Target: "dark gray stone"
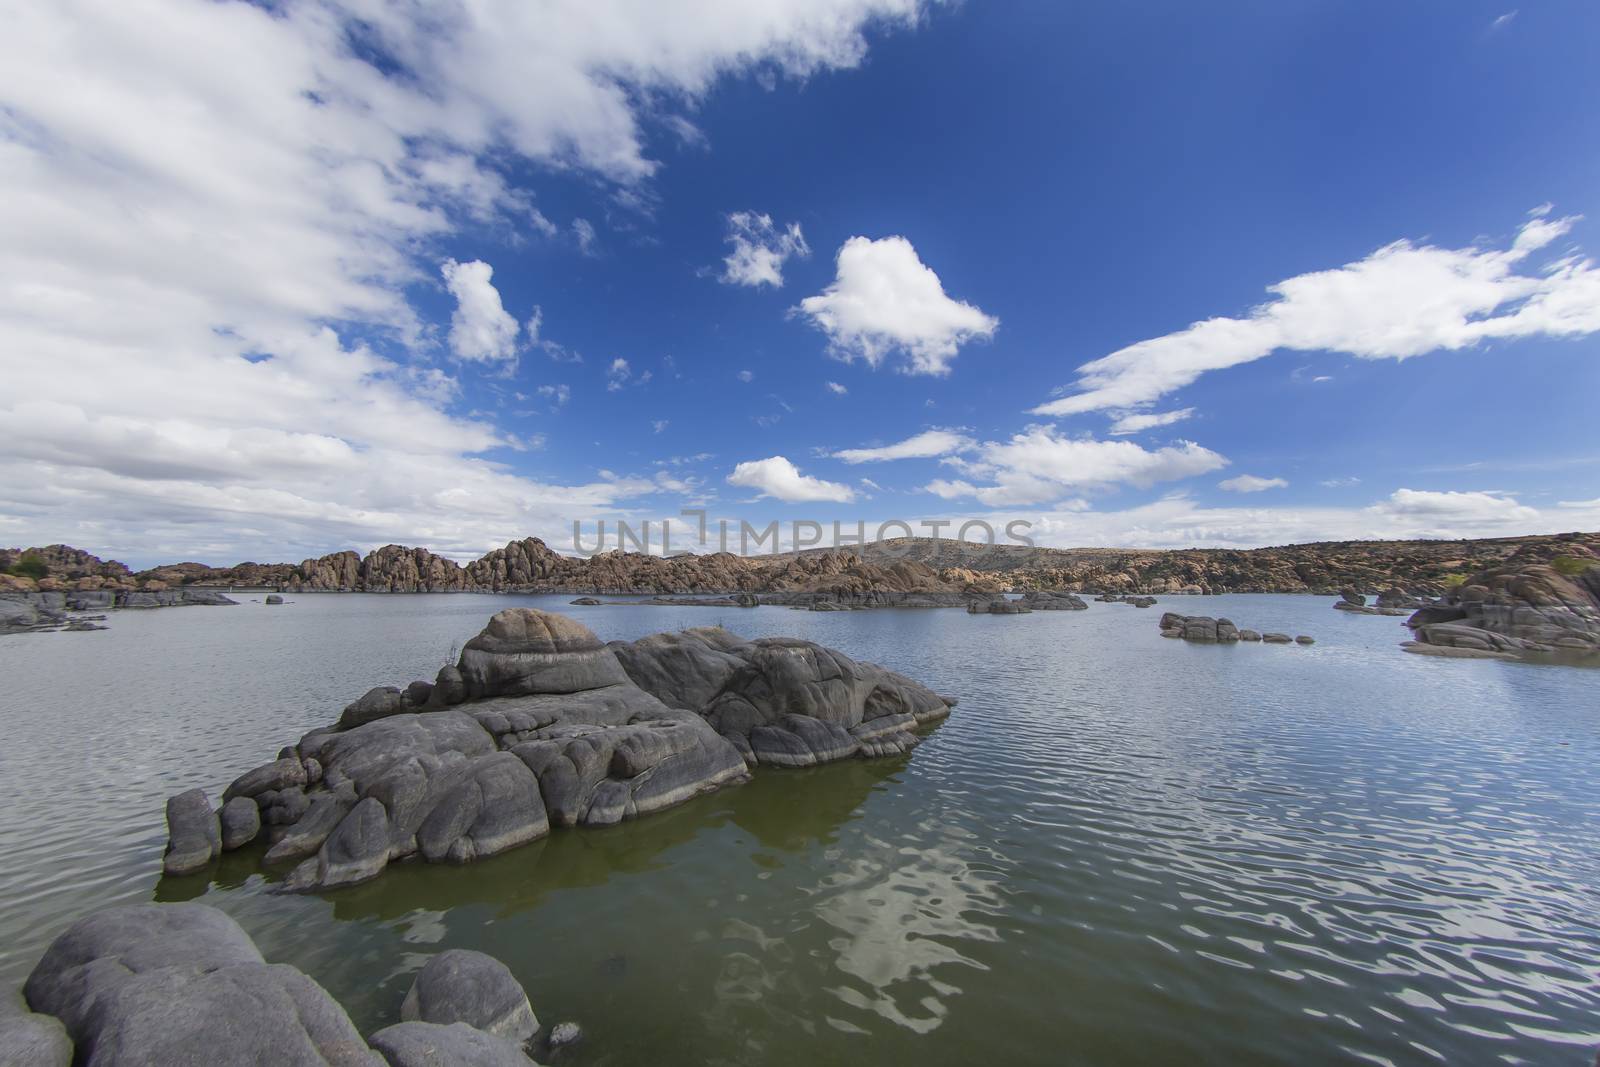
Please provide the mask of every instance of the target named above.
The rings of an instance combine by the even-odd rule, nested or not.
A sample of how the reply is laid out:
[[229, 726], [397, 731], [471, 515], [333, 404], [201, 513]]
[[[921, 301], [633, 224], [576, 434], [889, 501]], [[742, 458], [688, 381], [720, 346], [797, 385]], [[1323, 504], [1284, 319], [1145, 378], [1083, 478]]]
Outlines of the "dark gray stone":
[[526, 1067], [533, 1063], [518, 1045], [461, 1023], [445, 1025], [422, 1022], [404, 1022], [382, 1029], [370, 1037], [371, 1045], [390, 1067]]
[[226, 850], [236, 849], [254, 840], [259, 833], [261, 825], [260, 810], [253, 798], [235, 797], [225, 803], [220, 814], [222, 848]]
[[401, 1006], [401, 1020], [443, 1024], [459, 1022], [518, 1044], [531, 1040], [540, 1027], [525, 991], [505, 964], [485, 954], [468, 950], [449, 950], [432, 957], [418, 973]]
[[62, 1023], [53, 1016], [28, 1012], [19, 1006], [7, 1005], [0, 1008], [0, 1067], [71, 1067], [74, 1055], [73, 1043]]
[[163, 859], [163, 869], [167, 874], [180, 875], [194, 873], [203, 869], [221, 853], [221, 836], [217, 816], [203, 790], [193, 789], [169, 798], [166, 804], [166, 815], [170, 838]]

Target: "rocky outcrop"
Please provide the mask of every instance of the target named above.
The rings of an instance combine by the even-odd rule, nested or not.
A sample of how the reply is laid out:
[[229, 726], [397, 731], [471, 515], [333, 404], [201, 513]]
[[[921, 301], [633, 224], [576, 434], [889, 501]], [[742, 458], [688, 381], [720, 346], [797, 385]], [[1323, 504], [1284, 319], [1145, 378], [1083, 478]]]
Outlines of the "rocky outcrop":
[[1563, 555], [1546, 560], [1532, 553], [1515, 556], [1504, 564], [1474, 574], [1449, 595], [1416, 611], [1406, 622], [1414, 637], [1402, 647], [1419, 654], [1512, 658], [1558, 657], [1600, 662], [1600, 554], [1575, 544]]
[[[607, 645], [567, 616], [516, 607], [498, 613], [434, 681], [375, 688], [345, 708], [336, 726], [312, 731], [269, 762], [240, 776], [225, 790], [223, 832], [215, 848], [218, 819], [197, 789], [169, 803], [171, 872], [202, 870], [221, 848], [239, 848], [265, 834], [267, 865], [295, 864], [283, 886], [294, 891], [327, 888], [367, 880], [398, 859], [461, 863], [498, 853], [544, 836], [554, 826], [611, 825], [744, 781], [756, 765], [805, 766], [834, 759], [906, 753], [918, 742], [917, 730], [949, 713], [948, 701], [899, 674], [806, 641], [771, 638], [748, 642], [720, 628], [703, 628]], [[257, 807], [256, 829], [240, 809], [241, 798]]]
[[1020, 601], [1031, 610], [1061, 610], [1078, 611], [1087, 610], [1088, 605], [1076, 595], [1061, 591], [1042, 590], [1026, 593]]
[[31, 1013], [0, 1016], [0, 1062], [37, 1067], [204, 1064], [229, 1067], [270, 1063], [287, 1067], [495, 1067], [533, 1064], [523, 1049], [539, 1027], [525, 992], [502, 963], [480, 953], [453, 949], [425, 963], [400, 1011], [405, 1021], [363, 1039], [343, 1008], [314, 980], [292, 966], [267, 963], [249, 936], [227, 915], [205, 904], [129, 904], [97, 912], [75, 923], [53, 941], [25, 983], [24, 994]]
[[987, 600], [972, 599], [967, 602], [967, 610], [969, 614], [992, 614], [1011, 615], [1031, 613], [1032, 607], [1020, 600], [1011, 600], [1001, 597]]
[[1096, 602], [1113, 603], [1122, 603], [1141, 608], [1156, 606], [1157, 598], [1150, 596], [1127, 594], [1102, 594], [1095, 597]]
[[1288, 635], [1269, 632], [1265, 633], [1239, 628], [1229, 619], [1203, 616], [1186, 616], [1171, 612], [1163, 613], [1158, 623], [1162, 637], [1208, 644], [1229, 644], [1243, 641], [1276, 644], [1298, 643], [1306, 646], [1315, 642], [1313, 638], [1303, 635], [1291, 639]]
[[214, 591], [199, 589], [121, 590], [98, 589], [82, 591], [0, 591], [0, 634], [61, 630], [68, 631], [100, 630], [107, 628], [90, 624], [92, 620], [105, 619], [104, 615], [83, 616], [77, 613], [102, 611], [113, 608], [138, 609], [191, 605], [213, 606], [236, 604], [234, 600]]

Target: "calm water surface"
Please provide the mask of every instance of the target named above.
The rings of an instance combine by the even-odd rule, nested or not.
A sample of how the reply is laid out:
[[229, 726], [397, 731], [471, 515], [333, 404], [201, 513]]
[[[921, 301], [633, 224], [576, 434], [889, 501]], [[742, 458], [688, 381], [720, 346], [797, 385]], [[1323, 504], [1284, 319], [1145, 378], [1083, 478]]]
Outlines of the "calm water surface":
[[[1088, 612], [995, 617], [952, 611], [826, 613], [617, 606], [566, 609], [567, 597], [305, 595], [288, 604], [116, 613], [107, 632], [0, 638], [4, 738], [0, 760], [0, 980], [18, 983], [51, 937], [84, 910], [117, 901], [204, 899], [237, 917], [270, 958], [301, 966], [348, 1006], [363, 1031], [394, 1021], [414, 970], [443, 947], [486, 949], [512, 966], [545, 1021], [578, 1020], [587, 1030], [576, 1064], [1335, 1063], [1590, 1064], [1600, 1020], [1600, 671], [1405, 656], [1398, 620], [1335, 613], [1326, 599], [1262, 596], [1180, 598], [1149, 610], [1095, 603]], [[400, 865], [369, 885], [303, 898], [271, 893], [253, 854], [228, 856], [210, 877], [161, 878], [164, 797], [197, 784], [215, 792], [373, 685], [429, 678], [493, 611], [516, 603], [572, 612], [609, 640], [719, 621], [746, 635], [797, 634], [894, 667], [962, 699], [955, 715], [909, 758], [788, 772], [763, 769], [754, 782], [615, 829], [560, 831], [542, 842], [466, 868]], [[1257, 628], [1316, 634], [1315, 647], [1198, 647], [1159, 638], [1155, 619], [1168, 604]]]

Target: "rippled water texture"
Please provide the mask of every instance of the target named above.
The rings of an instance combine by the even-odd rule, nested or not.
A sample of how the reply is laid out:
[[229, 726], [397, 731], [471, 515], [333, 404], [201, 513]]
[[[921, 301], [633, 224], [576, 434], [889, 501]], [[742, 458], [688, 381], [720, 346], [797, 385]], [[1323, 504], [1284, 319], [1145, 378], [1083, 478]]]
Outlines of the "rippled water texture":
[[[1600, 1029], [1600, 671], [1405, 656], [1397, 620], [1335, 613], [1324, 599], [1256, 596], [1178, 599], [1178, 610], [1227, 615], [1244, 627], [1316, 634], [1315, 647], [1196, 647], [1157, 636], [1158, 609], [1096, 604], [1088, 612], [976, 617], [955, 611], [843, 613], [565, 605], [567, 598], [299, 596], [293, 604], [117, 613], [106, 632], [0, 638], [6, 740], [0, 746], [0, 970], [15, 983], [69, 918], [110, 901], [202, 898], [237, 916], [270, 958], [300, 965], [346, 1003], [364, 1030], [393, 1020], [414, 969], [443, 946], [480, 947], [506, 960], [527, 987], [541, 1018], [583, 1023], [582, 1064], [1057, 1063], [1590, 1063]], [[250, 856], [228, 856], [212, 878], [160, 879], [164, 796], [194, 784], [219, 789], [373, 685], [430, 676], [494, 611], [515, 602], [572, 612], [609, 639], [720, 621], [748, 636], [793, 633], [890, 665], [962, 698], [957, 713], [908, 759], [759, 773], [755, 782], [615, 829], [572, 831], [465, 869], [401, 865], [369, 885], [309, 898], [269, 893]]]

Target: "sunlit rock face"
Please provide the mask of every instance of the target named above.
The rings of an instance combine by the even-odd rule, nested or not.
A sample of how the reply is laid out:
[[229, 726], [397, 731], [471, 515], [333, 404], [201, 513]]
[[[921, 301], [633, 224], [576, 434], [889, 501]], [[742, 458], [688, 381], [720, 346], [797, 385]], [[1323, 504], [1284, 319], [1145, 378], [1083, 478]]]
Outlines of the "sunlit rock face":
[[273, 760], [238, 777], [224, 793], [224, 829], [198, 789], [170, 807], [169, 869], [178, 874], [204, 869], [219, 852], [267, 837], [266, 864], [292, 865], [285, 887], [303, 891], [365, 881], [399, 858], [463, 864], [546, 836], [553, 827], [609, 825], [676, 805], [706, 792], [745, 782], [756, 765], [807, 766], [838, 759], [898, 755], [916, 746], [919, 728], [943, 718], [953, 702], [894, 672], [810, 642], [787, 639], [747, 641], [717, 627], [604, 644], [587, 627], [563, 615], [516, 607], [499, 613], [432, 682], [374, 688], [345, 708], [337, 725], [307, 734]]
[[1406, 621], [1415, 639], [1403, 647], [1422, 654], [1502, 657], [1563, 656], [1585, 659], [1600, 658], [1600, 556], [1581, 544], [1569, 544], [1559, 556], [1530, 552], [1511, 557], [1505, 564], [1473, 574], [1460, 587], [1436, 603], [1422, 607]]

